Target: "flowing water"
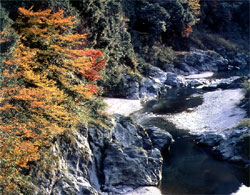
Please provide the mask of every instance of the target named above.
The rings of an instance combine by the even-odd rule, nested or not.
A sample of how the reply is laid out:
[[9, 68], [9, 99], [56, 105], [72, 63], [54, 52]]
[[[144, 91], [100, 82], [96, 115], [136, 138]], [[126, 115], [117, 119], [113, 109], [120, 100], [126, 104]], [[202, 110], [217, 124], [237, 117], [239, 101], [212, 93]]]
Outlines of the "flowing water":
[[153, 101], [148, 103], [145, 107], [145, 112], [155, 113], [142, 122], [143, 125], [154, 125], [166, 130], [173, 135], [175, 141], [172, 145], [170, 151], [166, 150], [162, 152], [164, 157], [163, 172], [163, 177], [161, 185], [161, 190], [163, 194], [227, 194], [231, 194], [236, 191], [243, 184], [249, 187], [249, 171], [238, 165], [219, 160], [210, 153], [208, 149], [197, 146], [194, 140], [197, 134], [203, 134], [207, 131], [217, 131], [221, 134], [227, 128], [233, 126], [244, 117], [245, 111], [238, 107], [237, 105], [243, 97], [243, 93], [240, 89], [226, 90], [218, 90], [210, 92], [202, 90], [192, 89], [173, 89], [168, 91], [167, 96], [159, 101]]

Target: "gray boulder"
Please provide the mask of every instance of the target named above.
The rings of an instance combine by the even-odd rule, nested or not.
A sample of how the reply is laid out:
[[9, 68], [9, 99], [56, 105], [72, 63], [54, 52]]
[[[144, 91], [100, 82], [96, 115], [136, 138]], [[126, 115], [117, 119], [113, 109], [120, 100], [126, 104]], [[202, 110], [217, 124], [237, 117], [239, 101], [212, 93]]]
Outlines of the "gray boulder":
[[231, 57], [232, 59], [230, 60], [230, 64], [232, 64], [233, 68], [240, 69], [248, 68], [249, 66], [249, 55], [243, 54], [245, 53], [239, 53], [239, 51], [236, 55], [232, 55]]
[[189, 66], [187, 63], [183, 62], [179, 64], [178, 67], [179, 69], [183, 70], [183, 71], [188, 73], [189, 74], [193, 74], [198, 73], [198, 70], [193, 67], [194, 66]]
[[229, 60], [223, 57], [219, 54], [217, 52], [208, 50], [209, 51], [206, 51], [197, 49], [189, 52], [182, 52], [177, 55], [178, 60], [175, 65], [177, 69], [184, 71], [185, 73], [192, 74], [204, 71], [211, 71], [215, 72], [219, 70], [228, 70], [229, 68]]
[[195, 79], [191, 80], [187, 80], [187, 86], [193, 88], [204, 85], [204, 79]]
[[100, 128], [99, 126], [95, 125], [91, 125], [88, 129], [88, 139], [89, 143], [92, 153], [92, 158], [93, 160], [89, 162], [89, 164], [88, 169], [90, 173], [90, 181], [93, 186], [100, 191], [101, 190], [101, 186], [103, 183], [102, 179], [103, 177], [103, 161], [106, 144], [110, 140], [111, 140], [112, 135], [110, 131], [108, 129], [104, 128]]
[[157, 83], [153, 80], [148, 78], [144, 78], [140, 84], [140, 98], [144, 99], [157, 98], [157, 96], [159, 92], [162, 85], [161, 83]]
[[213, 153], [222, 159], [225, 160], [237, 163], [241, 163], [247, 165], [245, 166], [250, 166], [250, 155], [249, 151], [250, 137], [250, 129], [246, 127], [242, 127], [244, 128], [231, 129], [226, 131], [225, 130], [223, 134], [214, 134], [212, 133], [204, 135], [198, 138], [198, 144], [203, 145], [210, 147], [211, 147]]
[[244, 80], [244, 78], [237, 76], [233, 76], [233, 77], [222, 79], [215, 79], [209, 80], [209, 82], [208, 83], [203, 85], [203, 88], [208, 88], [206, 89], [213, 88], [219, 88], [223, 89], [236, 87], [238, 86], [239, 88], [239, 84]]
[[146, 131], [140, 126], [133, 123], [132, 119], [128, 117], [124, 117], [120, 115], [116, 115], [118, 121], [117, 122], [112, 131], [112, 136], [113, 140], [112, 141], [118, 142], [122, 147], [135, 146], [140, 147], [147, 150], [148, 149], [152, 149], [152, 144], [150, 139]]
[[167, 78], [165, 82], [165, 84], [175, 87], [180, 87], [178, 86], [182, 87], [187, 85], [187, 84], [184, 77], [171, 72], [167, 72]]
[[45, 158], [42, 160], [43, 166], [36, 166], [33, 172], [34, 179], [33, 183], [36, 188], [34, 194], [56, 194], [97, 195], [105, 193], [115, 195], [125, 193], [142, 186], [156, 186], [160, 184], [163, 159], [159, 150], [155, 148], [146, 130], [133, 122], [131, 118], [115, 115], [115, 119], [107, 121], [108, 128], [104, 128], [99, 125], [91, 124], [88, 129], [82, 128], [81, 130], [70, 133], [68, 132], [58, 137], [51, 150], [51, 158]]
[[250, 152], [249, 154], [250, 134], [250, 129], [248, 128], [244, 128], [242, 129], [234, 129], [226, 134], [221, 140], [219, 144], [213, 148], [213, 152], [221, 156], [223, 160], [225, 160], [247, 164], [249, 167], [250, 162], [249, 158]]
[[220, 142], [222, 138], [223, 137], [219, 134], [215, 134], [209, 133], [211, 134], [205, 134], [198, 138], [197, 140], [198, 140], [197, 144], [202, 145], [208, 146], [211, 147], [217, 146]]
[[151, 140], [152, 140], [153, 146], [161, 150], [164, 148], [169, 148], [169, 147], [174, 141], [174, 140], [171, 134], [164, 130], [154, 126], [147, 126], [149, 127], [145, 127], [145, 128], [149, 135]]
[[224, 58], [219, 54], [213, 51], [212, 51], [195, 50], [188, 53], [188, 54], [184, 56], [184, 62], [188, 65], [194, 67], [198, 70], [201, 71], [218, 71], [218, 67], [227, 65], [228, 64], [228, 60]]
[[159, 68], [154, 66], [151, 66], [149, 70], [149, 78], [150, 78], [156, 82], [160, 83], [164, 83], [167, 78], [167, 73]]
[[131, 75], [124, 75], [122, 78], [119, 88], [119, 92], [120, 96], [124, 97], [128, 99], [139, 99], [139, 78], [135, 76]]
[[166, 92], [168, 88], [172, 87], [165, 84], [165, 82], [167, 79], [167, 72], [164, 71], [157, 67], [151, 66], [150, 65], [150, 69], [148, 71], [148, 77], [143, 77], [140, 83], [140, 98], [143, 99], [151, 99], [158, 98], [160, 92]]
[[200, 87], [198, 88], [211, 89], [219, 88], [224, 89], [231, 88], [242, 87], [240, 86], [246, 78], [237, 76], [233, 76], [233, 77], [221, 79], [213, 79], [215, 78], [209, 79], [204, 78], [200, 79], [186, 79], [187, 86], [193, 88]]
[[154, 186], [158, 185], [161, 178], [161, 174], [162, 158], [159, 150], [157, 149], [145, 150], [136, 146], [122, 147], [117, 143], [110, 143], [107, 147], [105, 153], [106, 157], [104, 161], [105, 188], [103, 190], [115, 193], [121, 193], [125, 189], [129, 187], [134, 188], [141, 186]]

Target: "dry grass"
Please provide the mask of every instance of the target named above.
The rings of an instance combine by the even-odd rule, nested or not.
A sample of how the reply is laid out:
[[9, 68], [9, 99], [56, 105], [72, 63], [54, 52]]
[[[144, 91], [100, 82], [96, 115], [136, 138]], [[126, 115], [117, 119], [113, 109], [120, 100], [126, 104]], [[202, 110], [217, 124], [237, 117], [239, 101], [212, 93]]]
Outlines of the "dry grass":
[[242, 122], [241, 120], [237, 126], [238, 127], [246, 127], [250, 128], [250, 118], [246, 118], [242, 120]]

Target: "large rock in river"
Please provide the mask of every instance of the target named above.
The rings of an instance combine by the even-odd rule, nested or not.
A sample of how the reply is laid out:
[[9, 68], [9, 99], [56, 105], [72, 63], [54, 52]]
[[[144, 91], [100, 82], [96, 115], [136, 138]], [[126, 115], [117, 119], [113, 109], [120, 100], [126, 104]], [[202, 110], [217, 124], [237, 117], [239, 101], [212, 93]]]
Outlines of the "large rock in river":
[[146, 126], [145, 128], [149, 135], [151, 139], [154, 146], [160, 150], [165, 149], [163, 148], [168, 148], [174, 141], [174, 140], [171, 134], [168, 132], [164, 130], [154, 126]]
[[231, 161], [232, 162], [245, 164], [246, 166], [250, 166], [250, 151], [249, 147], [250, 141], [250, 128], [246, 127], [242, 127], [240, 128], [236, 128], [229, 130], [225, 130], [222, 134], [218, 134], [212, 133], [203, 135], [198, 138], [198, 144], [200, 144], [205, 145], [211, 147], [213, 153], [223, 160]]

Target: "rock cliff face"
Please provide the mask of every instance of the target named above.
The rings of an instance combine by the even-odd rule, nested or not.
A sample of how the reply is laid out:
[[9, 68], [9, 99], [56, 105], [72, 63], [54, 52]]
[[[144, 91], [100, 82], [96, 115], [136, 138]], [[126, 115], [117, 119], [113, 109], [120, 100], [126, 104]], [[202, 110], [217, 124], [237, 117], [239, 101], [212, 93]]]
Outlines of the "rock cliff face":
[[[89, 128], [90, 144], [96, 160], [96, 166], [100, 165], [100, 173], [103, 177], [102, 184], [102, 190], [115, 193], [115, 194], [128, 191], [136, 188], [140, 186], [157, 186], [161, 179], [161, 174], [162, 158], [159, 150], [153, 147], [153, 145], [145, 129], [133, 123], [131, 119], [116, 114], [116, 123], [109, 133], [110, 137], [104, 136], [109, 134], [105, 131], [100, 134], [100, 131], [96, 128]], [[99, 138], [95, 137], [99, 132]], [[101, 146], [99, 145], [101, 140]]]
[[[33, 172], [35, 180], [33, 182], [36, 187], [36, 194], [77, 194], [81, 195], [94, 194], [100, 194], [106, 192], [109, 194], [117, 194], [126, 193], [139, 187], [146, 186], [155, 186], [159, 185], [161, 179], [162, 157], [159, 148], [171, 143], [169, 138], [165, 144], [162, 140], [160, 147], [154, 147], [155, 137], [153, 142], [145, 129], [135, 124], [130, 118], [116, 115], [109, 129], [103, 128], [93, 125], [87, 129], [83, 128], [82, 130], [76, 131], [70, 135], [66, 134], [58, 137], [50, 152], [49, 158], [45, 158], [42, 163], [45, 167], [41, 166], [37, 167]], [[46, 167], [47, 163], [51, 167]]]
[[66, 134], [58, 137], [51, 150], [49, 155], [43, 159], [41, 163], [33, 170], [33, 183], [36, 187], [36, 194], [77, 194], [98, 194], [97, 190], [93, 187], [91, 185], [89, 181], [90, 180], [91, 172], [92, 171], [91, 166], [93, 160], [93, 154], [90, 148], [86, 135], [86, 128], [80, 131], [76, 131], [71, 134]]

